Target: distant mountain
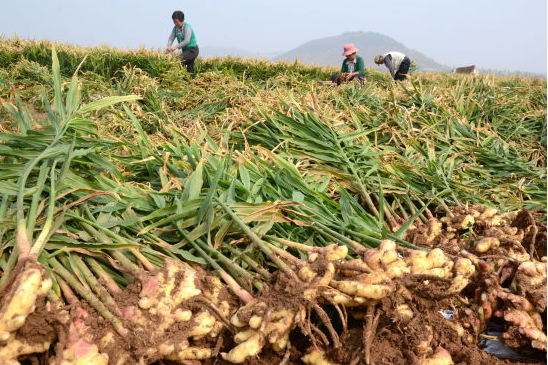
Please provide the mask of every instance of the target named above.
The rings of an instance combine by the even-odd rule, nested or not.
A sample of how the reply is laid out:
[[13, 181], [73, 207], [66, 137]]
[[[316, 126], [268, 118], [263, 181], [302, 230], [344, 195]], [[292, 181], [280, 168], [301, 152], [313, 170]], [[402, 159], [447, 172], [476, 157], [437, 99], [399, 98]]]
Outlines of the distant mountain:
[[204, 58], [215, 56], [220, 57], [233, 56], [247, 58], [266, 59], [270, 59], [280, 54], [282, 52], [257, 52], [234, 48], [227, 47], [209, 46], [200, 46], [199, 53], [200, 51], [200, 57], [206, 57]]
[[378, 67], [374, 62], [374, 57], [379, 54], [383, 54], [389, 51], [399, 51], [409, 56], [417, 65], [420, 70], [425, 71], [450, 71], [450, 67], [438, 63], [430, 58], [415, 50], [410, 49], [393, 39], [385, 35], [374, 32], [348, 32], [341, 35], [313, 40], [305, 43], [300, 46], [270, 59], [274, 61], [280, 60], [295, 61], [295, 58], [304, 63], [321, 65], [325, 66], [330, 65], [340, 65], [344, 58], [342, 55], [343, 45], [349, 43], [353, 43], [359, 50], [358, 54], [364, 58], [365, 67]]
[[[343, 60], [342, 51], [343, 45], [347, 43], [354, 43], [359, 50], [358, 54], [364, 58], [365, 66], [372, 68], [379, 67], [374, 62], [374, 57], [379, 54], [383, 54], [389, 51], [399, 51], [409, 56], [417, 65], [420, 71], [440, 72], [451, 72], [452, 67], [438, 63], [418, 51], [411, 49], [391, 38], [380, 33], [372, 32], [348, 32], [340, 35], [309, 41], [287, 52], [259, 52], [227, 47], [209, 46], [200, 46], [200, 57], [216, 56], [220, 57], [233, 56], [247, 58], [266, 59], [270, 61], [286, 60], [292, 62], [296, 59], [302, 63], [326, 66], [331, 65], [340, 66]], [[541, 74], [518, 71], [506, 71], [486, 69], [479, 69], [479, 74], [491, 74], [507, 76], [534, 77], [546, 78], [546, 74]], [[380, 70], [385, 71], [385, 69], [379, 68]]]

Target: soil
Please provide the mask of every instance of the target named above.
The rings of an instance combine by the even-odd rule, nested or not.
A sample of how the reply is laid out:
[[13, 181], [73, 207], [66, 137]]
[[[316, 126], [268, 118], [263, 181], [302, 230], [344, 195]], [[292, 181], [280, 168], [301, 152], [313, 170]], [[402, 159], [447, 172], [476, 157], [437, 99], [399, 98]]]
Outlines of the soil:
[[518, 213], [516, 218], [512, 223], [513, 227], [524, 229], [531, 227], [527, 232], [522, 242], [522, 245], [527, 252], [533, 252], [533, 256], [539, 261], [543, 256], [547, 256], [547, 229], [546, 214], [534, 211], [523, 210]]
[[[414, 319], [407, 323], [396, 319], [395, 303], [388, 299], [384, 300], [378, 310], [380, 311], [379, 323], [371, 345], [371, 365], [405, 365], [418, 363], [418, 359], [413, 350], [418, 341], [425, 339], [426, 324], [432, 328], [434, 335], [432, 341], [433, 346], [440, 345], [451, 353], [454, 363], [459, 365], [545, 364], [545, 361], [518, 362], [500, 359], [484, 352], [477, 345], [465, 344], [444, 324], [445, 320], [438, 311], [452, 306], [451, 299], [445, 296], [443, 291], [436, 285], [421, 286], [421, 281], [406, 279], [399, 282], [415, 293], [411, 306], [415, 315]], [[343, 334], [340, 324], [335, 327], [339, 331], [342, 347], [338, 349], [326, 346], [326, 354], [331, 360], [341, 365], [364, 364], [364, 349], [363, 334], [365, 327], [363, 321], [349, 320], [348, 328]], [[153, 345], [146, 333], [135, 334], [125, 339], [117, 335], [116, 347], [109, 349], [108, 354], [113, 364], [123, 354], [127, 352], [139, 353], [139, 349], [143, 349]], [[28, 321], [21, 335], [32, 341], [45, 337], [55, 338], [55, 321], [42, 315], [33, 315]], [[284, 275], [277, 275], [280, 279], [275, 281], [269, 293], [273, 306], [295, 304], [292, 294], [299, 290], [287, 284], [292, 284]], [[301, 358], [313, 344], [298, 328], [292, 333], [291, 340], [292, 346], [285, 364], [303, 364]], [[112, 331], [110, 325], [92, 309], [83, 304], [88, 315], [86, 322], [90, 327], [91, 333], [98, 339], [108, 331]], [[260, 356], [246, 361], [244, 365], [280, 364], [287, 353], [278, 354], [270, 349], [265, 349]], [[163, 340], [184, 337], [184, 332], [192, 325], [187, 323], [174, 326], [166, 333]], [[230, 331], [224, 331], [221, 352], [229, 351], [234, 345]], [[186, 362], [190, 365], [226, 365], [231, 364], [219, 357], [201, 362]], [[135, 303], [136, 298], [131, 299], [130, 293], [138, 294], [137, 289], [124, 292], [124, 300], [126, 304]], [[157, 361], [153, 365], [176, 364], [166, 361]], [[328, 306], [324, 309], [329, 312], [332, 308]], [[317, 326], [322, 328], [321, 321]], [[28, 359], [27, 364], [33, 364]]]
[[[295, 310], [306, 308], [308, 313], [306, 320], [315, 326], [315, 339], [311, 338], [305, 322], [293, 329], [290, 336], [290, 347], [279, 354], [266, 346], [259, 355], [244, 361], [245, 365], [272, 364], [304, 364], [301, 357], [315, 348], [321, 349], [333, 364], [348, 365], [367, 364], [366, 357], [372, 365], [389, 365], [419, 364], [421, 359], [430, 355], [438, 346], [448, 351], [455, 365], [546, 364], [546, 352], [531, 350], [529, 342], [522, 337], [515, 327], [508, 326], [503, 329], [510, 334], [515, 347], [531, 360], [501, 359], [485, 352], [467, 335], [459, 336], [439, 311], [453, 310], [456, 319], [470, 307], [475, 314], [482, 304], [477, 297], [495, 287], [499, 277], [496, 266], [494, 270], [480, 272], [479, 281], [458, 294], [449, 294], [450, 280], [428, 275], [411, 275], [393, 281], [397, 291], [406, 290], [412, 294], [405, 302], [413, 313], [413, 318], [401, 316], [397, 309], [404, 301], [401, 296], [391, 295], [373, 307], [345, 308], [348, 318], [345, 328], [335, 307], [327, 303], [306, 301], [302, 295], [308, 284], [295, 281], [282, 272], [274, 272], [256, 300], [264, 305], [247, 313], [247, 317], [256, 314], [264, 315], [282, 308]], [[128, 363], [137, 363], [137, 359], [145, 354], [147, 349], [156, 348], [163, 343], [179, 343], [189, 341], [190, 345], [214, 349], [215, 357], [207, 360], [182, 362], [186, 365], [230, 365], [218, 353], [230, 351], [236, 345], [233, 340], [234, 328], [225, 327], [217, 338], [190, 339], [188, 332], [199, 324], [194, 320], [175, 324], [159, 335], [154, 329], [162, 323], [163, 314], [152, 315], [147, 311], [140, 311], [149, 326], [145, 327], [123, 319], [125, 328], [130, 332], [125, 338], [113, 331], [111, 324], [84, 301], [71, 305], [71, 317], [74, 322], [85, 312], [84, 319], [91, 342], [96, 343], [108, 332], [114, 333], [115, 341], [103, 351], [109, 354], [110, 363], [115, 363], [123, 356], [131, 356]], [[56, 312], [48, 311], [40, 304], [16, 335], [30, 342], [45, 341], [57, 341], [57, 352], [67, 344], [68, 326], [61, 325]], [[511, 225], [527, 232], [523, 237], [522, 248], [540, 258], [546, 255], [546, 216], [538, 212], [522, 210], [513, 221]], [[159, 272], [151, 272], [131, 283], [122, 293], [115, 295], [116, 307], [109, 310], [124, 312], [133, 306], [137, 309], [143, 282]], [[518, 293], [537, 303], [545, 299], [546, 283], [534, 287], [518, 288]], [[507, 263], [510, 275], [500, 281], [500, 287], [509, 287], [511, 283], [521, 283], [516, 263], [510, 259]], [[430, 243], [453, 255], [457, 255], [463, 246], [452, 244], [443, 235]], [[337, 348], [330, 333], [317, 309], [318, 304], [328, 314], [341, 343]], [[212, 291], [214, 285], [207, 278], [208, 273], [200, 269], [195, 281], [196, 288]], [[195, 312], [208, 308], [207, 301], [198, 299], [185, 302], [180, 307]], [[219, 298], [229, 302], [233, 312], [243, 305], [223, 286]], [[49, 353], [38, 356], [21, 358], [22, 364], [46, 364]], [[321, 276], [327, 263], [321, 256], [309, 266]], [[153, 356], [144, 357], [147, 364], [160, 365], [176, 364]], [[422, 243], [426, 224], [412, 232], [418, 238], [413, 242]], [[479, 224], [473, 228], [478, 236], [487, 228]], [[457, 221], [466, 215], [465, 210], [456, 212]], [[179, 272], [174, 278], [177, 284], [185, 277]], [[500, 246], [496, 256], [504, 256], [504, 247]], [[546, 308], [541, 317], [546, 323]], [[492, 316], [492, 320], [503, 321]]]
[[26, 320], [24, 325], [18, 331], [18, 336], [25, 339], [28, 343], [35, 343], [48, 342], [53, 343], [57, 338], [57, 330], [62, 326], [57, 319], [57, 315], [55, 310], [51, 309], [47, 311], [43, 303], [43, 297], [42, 300], [38, 299], [39, 304], [34, 312], [29, 315]]

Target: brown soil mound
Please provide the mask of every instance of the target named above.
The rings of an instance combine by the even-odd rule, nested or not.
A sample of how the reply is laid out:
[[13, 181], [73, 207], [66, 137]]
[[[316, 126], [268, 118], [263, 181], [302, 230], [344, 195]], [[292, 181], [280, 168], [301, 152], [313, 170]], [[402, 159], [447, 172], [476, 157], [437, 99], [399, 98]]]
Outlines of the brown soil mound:
[[547, 256], [547, 231], [546, 214], [527, 210], [524, 209], [519, 212], [516, 218], [512, 223], [512, 226], [521, 229], [528, 230], [524, 238], [522, 244], [526, 251], [531, 253], [536, 259], [540, 260], [543, 256]]
[[[56, 310], [40, 301], [15, 335], [26, 343], [53, 342], [50, 351], [39, 355], [25, 355], [18, 359], [24, 364], [46, 364], [57, 361], [65, 349], [74, 347], [87, 353], [108, 354], [109, 364], [175, 364], [196, 365], [230, 364], [228, 354], [254, 336], [260, 339], [260, 347], [255, 354], [247, 356], [243, 364], [319, 364], [309, 359], [322, 357], [331, 364], [349, 365], [366, 364], [376, 365], [433, 364], [438, 353], [450, 355], [453, 364], [545, 364], [546, 346], [538, 338], [546, 338], [546, 260], [534, 260], [546, 252], [546, 225], [540, 213], [523, 210], [513, 215], [498, 215], [487, 209], [458, 207], [450, 217], [431, 218], [428, 225], [417, 225], [410, 235], [414, 242], [437, 248], [428, 253], [416, 250], [398, 250], [392, 241], [384, 241], [376, 250], [364, 250], [362, 259], [347, 261], [337, 246], [309, 253], [309, 259], [290, 263], [292, 271], [272, 273], [270, 280], [256, 298], [241, 303], [220, 280], [204, 271], [168, 261], [162, 270], [144, 272], [121, 293], [117, 294], [108, 309], [122, 321], [123, 330], [117, 329], [85, 301], [72, 300], [69, 307]], [[499, 321], [503, 332], [502, 341], [524, 355], [538, 359], [529, 361], [500, 359], [481, 350], [477, 344], [492, 321]], [[486, 237], [493, 242], [492, 246], [481, 248], [477, 242]], [[452, 320], [447, 320], [441, 312], [452, 312]], [[244, 340], [236, 336], [251, 333]]]

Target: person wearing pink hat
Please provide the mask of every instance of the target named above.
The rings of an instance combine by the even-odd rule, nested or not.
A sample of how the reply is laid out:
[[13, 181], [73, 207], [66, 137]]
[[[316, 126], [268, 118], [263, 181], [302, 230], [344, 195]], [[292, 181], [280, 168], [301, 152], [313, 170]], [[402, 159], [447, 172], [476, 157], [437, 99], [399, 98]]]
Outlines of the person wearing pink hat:
[[[358, 80], [362, 84], [364, 83], [365, 79], [364, 63], [363, 58], [357, 55], [358, 50], [353, 43], [343, 45], [343, 53], [342, 55], [346, 57], [342, 64], [341, 70], [341, 74], [347, 73], [347, 80]], [[337, 79], [337, 75], [333, 75], [332, 80], [334, 83]]]

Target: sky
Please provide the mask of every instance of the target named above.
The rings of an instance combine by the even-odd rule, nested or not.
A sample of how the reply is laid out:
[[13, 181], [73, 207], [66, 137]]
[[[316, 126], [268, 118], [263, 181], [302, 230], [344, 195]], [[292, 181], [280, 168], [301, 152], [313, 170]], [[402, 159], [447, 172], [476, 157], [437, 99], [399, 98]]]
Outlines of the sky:
[[480, 68], [547, 73], [547, 0], [541, 0], [419, 0], [361, 1], [347, 0], [336, 2], [332, 0], [230, 0], [187, 1], [157, 0], [96, 0], [88, 1], [66, 0], [0, 0], [0, 35], [7, 37], [16, 35], [21, 38], [46, 39], [85, 46], [108, 45], [121, 48], [165, 48], [169, 34], [173, 27], [171, 15], [175, 9], [185, 12], [185, 19], [194, 29], [198, 45], [236, 48], [254, 52], [286, 52], [310, 40], [339, 35], [351, 31], [371, 31], [385, 34], [408, 47], [416, 50], [442, 64], [453, 66], [475, 64]]

